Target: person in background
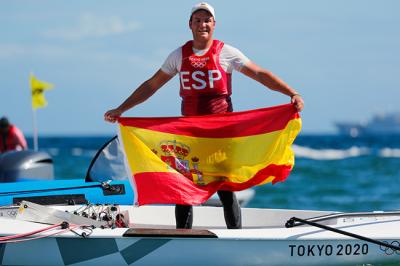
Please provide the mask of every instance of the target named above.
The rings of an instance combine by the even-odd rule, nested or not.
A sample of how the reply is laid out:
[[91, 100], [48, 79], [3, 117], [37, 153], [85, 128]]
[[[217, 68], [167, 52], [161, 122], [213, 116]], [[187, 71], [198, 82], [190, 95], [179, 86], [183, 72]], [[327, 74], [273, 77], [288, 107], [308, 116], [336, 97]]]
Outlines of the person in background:
[[19, 151], [20, 150], [25, 150], [28, 148], [26, 140], [23, 134], [20, 129], [19, 129], [14, 125], [10, 124], [8, 119], [6, 117], [2, 117], [0, 120], [0, 153], [3, 153], [9, 151], [15, 150]]
[[[185, 116], [204, 115], [229, 112], [233, 111], [231, 99], [231, 76], [234, 69], [257, 81], [268, 88], [289, 96], [294, 107], [299, 111], [303, 110], [304, 103], [302, 97], [291, 87], [267, 70], [260, 67], [251, 61], [239, 50], [218, 40], [213, 39], [213, 34], [216, 23], [214, 7], [204, 2], [195, 5], [191, 10], [189, 22], [189, 27], [194, 38], [175, 50], [170, 54], [160, 69], [148, 80], [142, 84], [117, 108], [107, 111], [104, 115], [105, 121], [114, 122], [127, 110], [145, 101], [178, 73], [180, 78], [181, 113]], [[240, 207], [234, 193], [230, 191], [217, 191], [223, 205], [226, 224], [228, 229], [238, 229], [242, 227]], [[184, 205], [175, 205], [176, 228], [192, 228], [193, 212], [192, 206]], [[251, 91], [249, 90], [248, 94], [251, 99]]]

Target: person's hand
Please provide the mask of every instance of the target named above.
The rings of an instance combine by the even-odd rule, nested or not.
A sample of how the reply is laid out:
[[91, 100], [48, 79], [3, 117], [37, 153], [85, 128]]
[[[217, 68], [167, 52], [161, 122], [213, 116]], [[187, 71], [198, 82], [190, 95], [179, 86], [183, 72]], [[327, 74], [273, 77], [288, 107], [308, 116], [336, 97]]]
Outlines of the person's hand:
[[112, 122], [110, 123], [115, 123], [120, 116], [122, 115], [122, 111], [121, 111], [117, 108], [115, 109], [114, 109], [107, 111], [104, 115], [104, 116], [105, 121]]
[[301, 96], [302, 95], [296, 94], [291, 97], [291, 103], [294, 104], [294, 105], [298, 112], [302, 111], [304, 107], [304, 102]]

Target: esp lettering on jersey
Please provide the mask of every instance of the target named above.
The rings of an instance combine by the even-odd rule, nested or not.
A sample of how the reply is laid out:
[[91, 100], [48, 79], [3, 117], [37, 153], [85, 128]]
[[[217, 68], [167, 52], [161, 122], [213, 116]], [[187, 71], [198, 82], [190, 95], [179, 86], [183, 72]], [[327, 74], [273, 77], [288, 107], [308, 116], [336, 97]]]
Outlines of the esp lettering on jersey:
[[195, 55], [193, 51], [193, 41], [189, 41], [184, 45], [182, 47], [182, 60], [181, 69], [179, 73], [180, 77], [180, 95], [183, 99], [186, 97], [220, 95], [231, 95], [231, 74], [225, 72], [219, 62], [219, 56], [224, 44], [223, 42], [217, 40], [213, 40], [213, 44], [205, 54], [201, 56]]

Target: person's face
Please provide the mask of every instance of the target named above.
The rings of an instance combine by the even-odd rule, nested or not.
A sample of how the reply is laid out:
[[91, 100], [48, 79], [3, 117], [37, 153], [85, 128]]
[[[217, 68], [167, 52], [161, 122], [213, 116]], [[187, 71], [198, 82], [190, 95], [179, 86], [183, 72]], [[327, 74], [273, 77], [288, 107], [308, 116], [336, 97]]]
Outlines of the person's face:
[[194, 40], [205, 41], [212, 39], [213, 34], [215, 26], [215, 21], [211, 14], [208, 12], [204, 10], [199, 10], [192, 14], [191, 20], [189, 22], [189, 26], [192, 31], [193, 37]]

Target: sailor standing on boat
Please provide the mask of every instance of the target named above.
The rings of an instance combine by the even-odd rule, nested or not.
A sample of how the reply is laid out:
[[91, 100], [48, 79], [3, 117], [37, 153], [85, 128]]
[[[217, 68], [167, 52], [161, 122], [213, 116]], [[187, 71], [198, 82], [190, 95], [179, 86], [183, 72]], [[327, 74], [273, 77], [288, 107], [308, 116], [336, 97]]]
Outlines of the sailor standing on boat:
[[[213, 34], [216, 22], [214, 7], [204, 2], [195, 5], [191, 11], [189, 23], [189, 27], [192, 31], [193, 39], [171, 53], [162, 66], [151, 78], [142, 84], [117, 108], [107, 111], [104, 116], [106, 121], [113, 122], [127, 110], [145, 101], [174, 76], [179, 73], [180, 81], [180, 95], [182, 97], [181, 112], [185, 116], [215, 114], [233, 111], [231, 99], [231, 75], [233, 70], [240, 72], [271, 89], [289, 96], [292, 102], [298, 111], [302, 111], [304, 104], [303, 99], [296, 91], [270, 72], [256, 65], [245, 56], [237, 49], [220, 41], [213, 39]], [[241, 228], [241, 212], [238, 202], [234, 193], [230, 191], [217, 191], [223, 205], [225, 220], [228, 228], [235, 229]], [[193, 212], [192, 206], [184, 205], [175, 205], [176, 228], [192, 228]]]

